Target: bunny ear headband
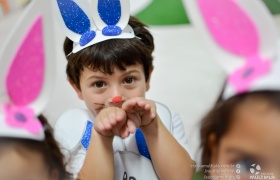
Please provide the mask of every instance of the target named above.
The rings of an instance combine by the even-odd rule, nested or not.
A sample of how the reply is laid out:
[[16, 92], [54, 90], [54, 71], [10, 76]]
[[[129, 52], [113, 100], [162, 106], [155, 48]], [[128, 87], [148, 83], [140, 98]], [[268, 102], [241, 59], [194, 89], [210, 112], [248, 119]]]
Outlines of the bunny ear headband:
[[9, 137], [42, 140], [44, 139], [44, 133], [43, 126], [37, 118], [38, 115], [43, 111], [50, 96], [50, 91], [53, 85], [54, 74], [53, 70], [55, 57], [52, 39], [53, 39], [53, 32], [51, 23], [52, 19], [49, 12], [50, 8], [49, 0], [35, 0], [30, 2], [24, 10], [22, 15], [18, 20], [16, 24], [11, 31], [4, 46], [1, 47], [0, 56], [0, 137]]
[[112, 39], [120, 38], [124, 39], [131, 38], [135, 37], [132, 28], [128, 24], [130, 13], [129, 8], [130, 10], [129, 0], [53, 0], [52, 3], [55, 17], [58, 23], [68, 38], [74, 42], [73, 47], [73, 54], [89, 46], [105, 40]]
[[213, 55], [216, 60], [226, 72], [228, 76], [227, 83], [222, 99], [227, 99], [237, 94], [250, 91], [267, 90], [280, 90], [280, 71], [279, 54], [277, 54], [277, 42], [278, 38], [272, 16], [268, 10], [262, 2], [258, 0], [185, 0], [184, 2], [193, 23], [202, 38], [204, 43]]

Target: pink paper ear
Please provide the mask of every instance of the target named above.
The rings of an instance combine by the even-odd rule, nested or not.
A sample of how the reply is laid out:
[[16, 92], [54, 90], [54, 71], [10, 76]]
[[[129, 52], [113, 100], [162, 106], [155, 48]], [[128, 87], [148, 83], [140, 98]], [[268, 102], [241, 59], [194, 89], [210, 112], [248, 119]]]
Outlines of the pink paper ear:
[[14, 57], [6, 78], [6, 82], [7, 92], [13, 104], [20, 106], [26, 105], [34, 101], [39, 95], [43, 86], [45, 65], [45, 59], [43, 38], [43, 34], [42, 17], [40, 16], [35, 19], [33, 24], [20, 45]]
[[220, 46], [232, 53], [239, 56], [250, 56], [254, 54], [258, 54], [259, 48], [260, 43], [259, 36], [257, 29], [254, 23], [244, 10], [235, 3], [234, 0], [198, 0], [198, 5], [201, 11], [203, 17], [205, 21], [206, 25], [215, 41]]

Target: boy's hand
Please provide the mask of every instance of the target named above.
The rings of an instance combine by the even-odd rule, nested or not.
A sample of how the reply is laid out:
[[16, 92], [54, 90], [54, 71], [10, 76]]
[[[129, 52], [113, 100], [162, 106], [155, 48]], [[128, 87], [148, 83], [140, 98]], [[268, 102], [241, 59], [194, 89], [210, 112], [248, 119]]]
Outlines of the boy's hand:
[[135, 132], [137, 127], [143, 126], [147, 126], [148, 125], [153, 121], [156, 116], [156, 106], [154, 102], [141, 97], [137, 97], [128, 100], [123, 103], [122, 108], [126, 113], [127, 117], [127, 126], [129, 133], [133, 133]]
[[96, 117], [94, 123], [94, 127], [97, 132], [103, 136], [112, 137], [115, 135], [125, 138], [129, 135], [129, 133], [126, 122], [127, 118], [127, 114], [126, 113], [123, 109], [116, 107], [107, 107], [109, 108], [102, 109]]

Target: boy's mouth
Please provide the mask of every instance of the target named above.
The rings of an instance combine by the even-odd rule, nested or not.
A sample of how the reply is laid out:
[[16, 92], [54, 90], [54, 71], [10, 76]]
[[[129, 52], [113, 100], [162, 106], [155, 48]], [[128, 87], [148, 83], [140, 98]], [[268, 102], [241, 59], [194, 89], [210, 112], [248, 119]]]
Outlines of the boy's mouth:
[[99, 106], [99, 107], [94, 109], [95, 111], [99, 111], [103, 109], [105, 106], [105, 104], [99, 103], [94, 103], [94, 104]]

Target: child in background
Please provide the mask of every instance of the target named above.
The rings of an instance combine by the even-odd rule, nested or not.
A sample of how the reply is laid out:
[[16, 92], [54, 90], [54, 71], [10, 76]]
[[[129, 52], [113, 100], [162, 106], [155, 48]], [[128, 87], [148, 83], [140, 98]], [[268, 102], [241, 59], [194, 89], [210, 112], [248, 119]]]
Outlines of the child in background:
[[[280, 175], [280, 158], [279, 156], [280, 146], [280, 91], [262, 90], [237, 95], [226, 100], [219, 101], [203, 120], [200, 131], [202, 152], [202, 164], [207, 165], [211, 164], [230, 165], [229, 167], [223, 169], [230, 170], [224, 173], [215, 173], [214, 171], [222, 168], [209, 168], [206, 166], [203, 170], [204, 174], [210, 176], [234, 176], [239, 175], [241, 179], [249, 179], [251, 176], [263, 173], [267, 173], [267, 177], [271, 177], [273, 179], [279, 179]], [[236, 170], [241, 170], [237, 175]], [[258, 176], [254, 176], [255, 180]]]
[[49, 13], [50, 2], [47, 0], [41, 1], [32, 1], [22, 13], [20, 18], [11, 31], [11, 34], [7, 36], [7, 40], [0, 52], [0, 180], [60, 180], [71, 179], [70, 174], [66, 171], [63, 156], [54, 138], [52, 129], [42, 114], [50, 97], [54, 76], [53, 68], [55, 61], [53, 55], [54, 48], [52, 42], [53, 34], [46, 22], [50, 23], [52, 18]]
[[63, 180], [70, 179], [71, 175], [66, 171], [63, 159], [64, 158], [53, 136], [52, 128], [48, 123], [44, 116], [40, 115], [38, 117], [38, 121], [42, 124], [45, 138], [42, 140], [35, 140], [34, 137], [17, 137], [16, 133], [14, 134], [10, 134], [0, 133], [0, 179], [4, 179], [15, 180], [19, 179], [26, 180], [34, 179], [47, 180]]
[[16, 10], [25, 6], [29, 3], [30, 0], [0, 0], [0, 18], [5, 15]]
[[[261, 1], [252, 1], [210, 0], [205, 1], [199, 0], [190, 2], [186, 2], [189, 11], [192, 16], [192, 21], [195, 25], [208, 48], [210, 49], [216, 59], [228, 73], [228, 77], [222, 92], [218, 100], [208, 114], [202, 119], [200, 132], [202, 153], [202, 179], [280, 179], [280, 157], [279, 155], [280, 147], [280, 72], [279, 49], [277, 49], [277, 42], [278, 38], [272, 16]], [[230, 23], [228, 20], [234, 17], [235, 21]]]
[[[122, 1], [118, 4], [112, 1], [106, 3], [102, 1], [93, 1], [84, 7], [81, 1], [60, 3], [58, 0], [54, 7], [57, 15], [61, 12], [64, 12], [56, 18], [65, 31], [68, 37], [64, 43], [64, 51], [68, 61], [66, 70], [69, 81], [80, 99], [85, 101], [88, 111], [77, 109], [66, 112], [57, 120], [55, 127], [55, 134], [62, 147], [70, 152], [70, 166], [71, 172], [77, 175], [78, 179], [185, 179], [191, 179], [195, 170], [191, 167], [194, 163], [188, 151], [187, 139], [182, 122], [178, 114], [171, 111], [165, 106], [145, 98], [145, 93], [150, 89], [150, 80], [153, 69], [152, 54], [154, 47], [153, 37], [144, 24], [129, 15], [128, 6], [128, 1]], [[83, 32], [77, 24], [85, 24], [93, 20], [93, 22], [86, 27], [84, 32], [79, 34], [79, 38], [69, 35], [74, 32]], [[72, 19], [73, 11], [77, 19]], [[91, 11], [87, 11], [87, 7], [91, 7]], [[120, 13], [118, 7], [123, 8]], [[93, 26], [98, 27], [95, 32]], [[74, 143], [73, 138], [78, 139]]]

